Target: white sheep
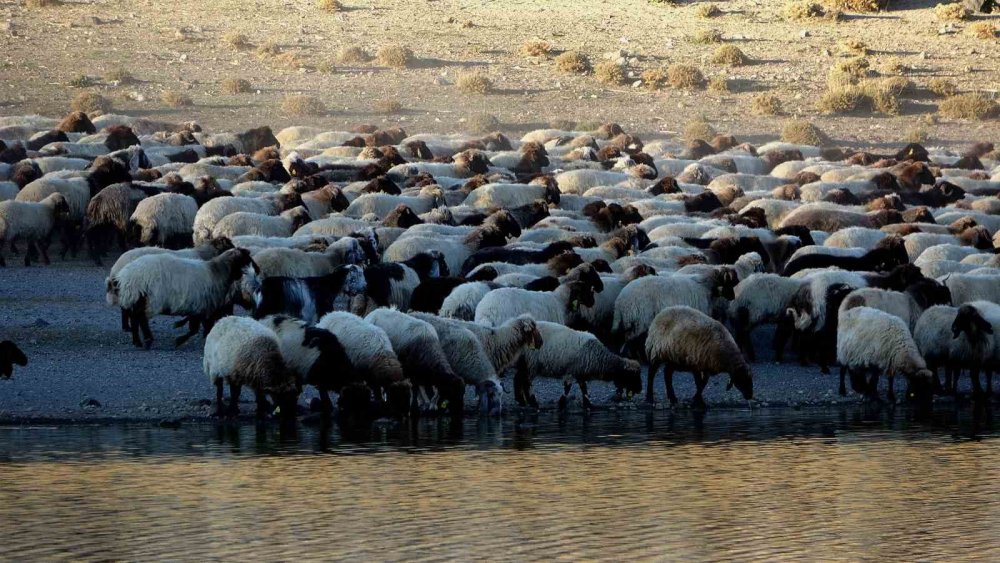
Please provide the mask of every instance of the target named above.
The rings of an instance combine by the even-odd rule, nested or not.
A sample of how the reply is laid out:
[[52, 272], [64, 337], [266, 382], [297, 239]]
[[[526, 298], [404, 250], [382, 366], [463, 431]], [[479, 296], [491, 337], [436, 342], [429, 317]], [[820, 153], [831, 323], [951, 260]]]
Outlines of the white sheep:
[[325, 276], [341, 265], [360, 264], [365, 261], [365, 254], [360, 242], [353, 237], [346, 237], [333, 242], [324, 252], [308, 252], [294, 248], [275, 247], [262, 249], [254, 253], [254, 259], [260, 269], [262, 278], [273, 277], [307, 278]]
[[277, 215], [286, 208], [294, 207], [295, 199], [302, 200], [291, 194], [285, 194], [276, 199], [233, 197], [221, 197], [210, 200], [197, 210], [193, 226], [193, 236], [194, 244], [202, 244], [211, 239], [213, 230], [217, 222], [227, 215], [239, 212], [245, 212], [272, 215]]
[[961, 274], [953, 274], [946, 277], [942, 280], [951, 293], [953, 304], [959, 305], [976, 301], [987, 301], [1000, 304], [1000, 276]]
[[861, 227], [850, 227], [832, 233], [823, 244], [824, 246], [842, 248], [861, 248], [867, 250], [872, 250], [883, 239], [888, 235], [883, 231], [876, 229]]
[[415, 197], [380, 193], [373, 193], [363, 194], [350, 203], [349, 207], [343, 212], [344, 216], [356, 218], [360, 218], [372, 213], [380, 219], [388, 215], [399, 205], [405, 205], [415, 213], [420, 214], [426, 213], [443, 204], [443, 193], [440, 188], [436, 187], [421, 189], [421, 195]]
[[240, 235], [250, 235], [268, 237], [289, 237], [299, 228], [308, 223], [311, 219], [305, 207], [300, 206], [282, 212], [276, 216], [265, 214], [242, 212], [230, 214], [222, 218], [214, 227], [212, 231], [212, 238], [226, 237], [231, 239]]
[[[129, 221], [137, 232], [136, 238], [140, 244], [151, 246], [162, 246], [170, 248], [182, 248], [191, 244], [193, 227], [198, 208], [196, 200], [190, 196], [174, 193], [162, 193], [139, 201]], [[201, 244], [209, 242], [210, 238], [198, 243]]]
[[29, 244], [25, 254], [24, 266], [29, 266], [32, 249], [37, 247], [46, 265], [50, 263], [47, 252], [52, 234], [60, 224], [69, 218], [70, 208], [66, 198], [63, 194], [57, 192], [51, 194], [38, 203], [12, 200], [0, 202], [0, 267], [6, 266], [2, 251], [6, 242], [21, 238]]
[[763, 324], [778, 324], [774, 339], [774, 347], [776, 359], [781, 360], [786, 339], [790, 336], [789, 332], [790, 326], [782, 326], [787, 317], [787, 310], [796, 294], [806, 282], [800, 279], [786, 278], [776, 274], [766, 273], [755, 273], [741, 280], [734, 289], [734, 298], [729, 307], [729, 316], [731, 320], [735, 339], [751, 362], [756, 359], [751, 337], [751, 333], [754, 328]]
[[454, 288], [444, 300], [439, 311], [440, 316], [470, 321], [474, 320], [477, 306], [491, 290], [496, 289], [495, 285], [484, 282], [467, 282]]
[[525, 313], [529, 314], [537, 321], [545, 321], [566, 324], [567, 315], [574, 312], [580, 307], [591, 307], [594, 303], [594, 294], [590, 285], [584, 282], [570, 282], [561, 284], [554, 292], [536, 292], [518, 288], [501, 288], [490, 291], [476, 306], [475, 321], [490, 326], [499, 326], [508, 320]]

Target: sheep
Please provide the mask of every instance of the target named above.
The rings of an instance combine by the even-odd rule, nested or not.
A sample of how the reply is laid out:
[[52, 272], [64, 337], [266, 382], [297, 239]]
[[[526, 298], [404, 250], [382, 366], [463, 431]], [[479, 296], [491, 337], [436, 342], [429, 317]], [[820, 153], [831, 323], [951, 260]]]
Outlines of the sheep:
[[216, 223], [227, 215], [238, 212], [245, 212], [275, 215], [285, 210], [301, 205], [301, 198], [296, 194], [280, 194], [273, 199], [228, 197], [212, 199], [203, 205], [197, 212], [193, 226], [193, 240], [195, 245], [202, 244], [212, 238], [212, 232]]
[[441, 237], [419, 236], [399, 239], [386, 249], [384, 259], [388, 261], [401, 262], [411, 258], [416, 254], [433, 250], [440, 252], [444, 255], [449, 272], [460, 272], [465, 261], [472, 253], [483, 248], [494, 246], [504, 246], [508, 236], [521, 236], [520, 227], [509, 212], [501, 211], [493, 215], [481, 226], [475, 229], [463, 239], [455, 240]]
[[523, 313], [531, 314], [536, 321], [548, 321], [566, 325], [567, 315], [573, 313], [580, 307], [591, 307], [594, 303], [594, 293], [592, 287], [586, 282], [575, 281], [562, 284], [552, 293], [530, 291], [519, 288], [500, 288], [489, 292], [476, 306], [475, 322], [495, 327]]
[[[249, 252], [243, 249], [231, 249], [207, 261], [178, 257], [171, 254], [157, 254], [143, 256], [126, 265], [110, 280], [109, 292], [115, 294], [117, 305], [130, 316], [133, 345], [143, 347], [139, 339], [139, 331], [141, 327], [147, 349], [151, 347], [153, 339], [147, 318], [160, 314], [189, 317], [204, 324], [206, 333], [227, 304], [231, 287], [244, 273], [244, 269], [254, 265]], [[176, 345], [181, 345], [197, 331], [198, 323], [192, 320], [190, 332], [176, 339]]]
[[232, 239], [237, 236], [244, 235], [250, 235], [274, 237], [288, 237], [302, 226], [308, 223], [311, 219], [305, 207], [300, 206], [282, 212], [276, 216], [247, 212], [235, 212], [224, 217], [212, 228], [212, 238], [226, 237]]
[[373, 311], [364, 320], [382, 329], [387, 335], [403, 366], [404, 372], [413, 384], [420, 387], [421, 398], [426, 398], [425, 388], [434, 387], [436, 392], [429, 402], [430, 410], [438, 409], [437, 397], [442, 398], [441, 407], [448, 409], [452, 416], [459, 416], [463, 413], [465, 382], [451, 369], [434, 328], [428, 323], [392, 309], [381, 308]]
[[[846, 373], [850, 373], [853, 388], [870, 399], [878, 400], [878, 378], [881, 373], [888, 375], [888, 397], [890, 402], [895, 402], [894, 379], [897, 374], [904, 376], [909, 380], [908, 396], [918, 402], [930, 401], [932, 376], [905, 322], [898, 317], [870, 307], [856, 306], [840, 312], [837, 331], [837, 360], [841, 367], [841, 378]], [[870, 378], [865, 382], [865, 373], [870, 371]]]
[[413, 317], [428, 323], [433, 327], [441, 343], [442, 349], [453, 371], [463, 379], [466, 385], [472, 386], [476, 390], [481, 415], [500, 415], [502, 408], [502, 395], [503, 389], [496, 372], [483, 344], [474, 333], [454, 321], [425, 313], [410, 313]]
[[538, 403], [531, 390], [531, 381], [538, 376], [564, 380], [564, 393], [558, 402], [561, 410], [566, 408], [572, 381], [576, 381], [581, 391], [583, 407], [592, 411], [593, 405], [589, 396], [587, 382], [595, 379], [611, 381], [618, 387], [632, 394], [641, 391], [640, 365], [636, 361], [620, 357], [611, 352], [592, 334], [571, 329], [558, 323], [537, 321], [536, 326], [541, 338], [541, 346], [536, 349], [525, 349], [517, 363], [515, 378], [515, 398], [518, 404], [537, 407]]
[[908, 263], [908, 255], [903, 245], [897, 243], [899, 239], [886, 239], [879, 246], [859, 256], [855, 255], [835, 255], [830, 252], [837, 250], [850, 250], [823, 247], [824, 253], [810, 253], [792, 257], [785, 265], [782, 274], [787, 277], [803, 270], [835, 267], [843, 270], [854, 271], [887, 271], [899, 265]]
[[469, 321], [474, 321], [478, 305], [489, 292], [498, 287], [485, 282], [470, 282], [461, 284], [453, 289], [443, 301], [439, 310], [439, 316]]
[[911, 285], [903, 292], [886, 290], [878, 288], [860, 288], [852, 291], [841, 304], [839, 310], [841, 312], [854, 307], [861, 306], [877, 309], [896, 316], [902, 319], [911, 331], [920, 317], [927, 308], [937, 305], [949, 305], [951, 301], [948, 289], [936, 281], [926, 278]]
[[335, 311], [324, 315], [316, 325], [317, 328], [326, 330], [334, 334], [344, 348], [353, 367], [375, 393], [377, 402], [387, 406], [393, 414], [400, 416], [409, 413], [412, 397], [411, 382], [405, 378], [403, 368], [388, 336], [384, 330], [351, 313]]
[[[129, 228], [133, 239], [145, 246], [161, 246], [174, 249], [192, 246], [192, 229], [198, 209], [196, 200], [189, 196], [173, 193], [162, 193], [139, 201], [129, 220]], [[199, 244], [207, 242], [208, 238]]]
[[952, 302], [955, 306], [976, 301], [987, 301], [1000, 304], [1000, 276], [961, 274], [947, 275], [943, 282], [950, 292], [952, 297]]
[[540, 200], [550, 204], [560, 204], [560, 191], [554, 182], [544, 177], [540, 177], [526, 184], [487, 184], [477, 188], [468, 194], [463, 204], [474, 208], [487, 209], [500, 207], [507, 208], [514, 208], [526, 206]]
[[28, 362], [26, 355], [11, 341], [5, 340], [0, 343], [0, 380], [6, 380], [10, 379], [13, 373], [13, 365], [26, 366]]
[[364, 271], [367, 287], [364, 304], [356, 304], [355, 312], [361, 309], [369, 312], [377, 307], [394, 307], [401, 310], [409, 310], [411, 306], [411, 299], [417, 287], [424, 281], [430, 278], [435, 278], [448, 273], [443, 256], [439, 253], [434, 251], [427, 253], [421, 253], [404, 262], [369, 265]]
[[[913, 330], [913, 338], [928, 367], [933, 373], [935, 391], [944, 394], [956, 394], [960, 370], [967, 368], [976, 373], [976, 377], [972, 377], [974, 389], [978, 388], [978, 371], [985, 361], [992, 357], [996, 348], [994, 333], [995, 322], [990, 322], [984, 319], [977, 306], [985, 302], [976, 302], [958, 307], [939, 305], [928, 308], [920, 317]], [[937, 372], [938, 367], [944, 367], [946, 376], [943, 386]], [[842, 384], [841, 395], [847, 394]], [[963, 313], [959, 319], [960, 309]]]
[[325, 314], [334, 310], [334, 302], [341, 293], [351, 296], [363, 293], [367, 286], [363, 270], [358, 265], [344, 265], [334, 269], [332, 273], [318, 277], [297, 278], [272, 276], [263, 279], [254, 294], [254, 314], [255, 318], [278, 314], [287, 315], [298, 318], [310, 323], [314, 323]]
[[69, 220], [71, 212], [67, 197], [56, 191], [37, 203], [12, 200], [0, 202], [0, 267], [6, 267], [6, 262], [2, 253], [5, 242], [19, 238], [27, 241], [27, 248], [24, 261], [25, 266], [30, 266], [32, 250], [39, 251], [45, 264], [50, 263], [47, 252], [52, 234], [60, 225]]
[[[216, 389], [216, 415], [220, 417], [227, 415], [234, 417], [239, 415], [239, 400], [243, 384], [251, 387], [256, 395], [258, 418], [266, 416], [267, 403], [264, 393], [269, 393], [278, 405], [283, 418], [287, 419], [295, 416], [299, 391], [294, 375], [287, 370], [281, 351], [281, 347], [276, 334], [257, 321], [243, 317], [228, 316], [220, 319], [206, 336], [203, 363], [204, 371]], [[230, 400], [228, 410], [223, 407], [223, 385], [229, 384]]]
[[261, 271], [261, 278], [276, 277], [305, 278], [329, 275], [337, 266], [364, 263], [366, 257], [362, 244], [357, 238], [345, 237], [331, 244], [322, 252], [307, 252], [293, 248], [264, 248], [254, 254], [254, 259]]
[[774, 350], [776, 359], [781, 362], [785, 343], [790, 335], [791, 328], [787, 314], [787, 310], [792, 300], [805, 282], [799, 279], [786, 278], [776, 274], [764, 273], [754, 273], [740, 281], [734, 289], [734, 298], [729, 306], [729, 314], [733, 327], [733, 336], [746, 356], [751, 361], [755, 361], [756, 357], [751, 338], [751, 333], [754, 328], [762, 324], [777, 324], [778, 328], [774, 337]]
[[[984, 301], [975, 301], [958, 307], [951, 329], [954, 343], [949, 351], [953, 370], [951, 381], [953, 394], [957, 389], [957, 382], [961, 368], [969, 368], [974, 398], [989, 398], [992, 394], [992, 374], [1000, 357], [1000, 305]], [[985, 395], [979, 379], [979, 372], [982, 368], [986, 370], [986, 386]]]
[[126, 246], [126, 238], [129, 233], [129, 221], [139, 202], [155, 192], [129, 183], [118, 183], [104, 188], [90, 200], [87, 206], [83, 227], [91, 257], [98, 266], [102, 265], [101, 258], [106, 252], [112, 236], [117, 235], [120, 247], [124, 250]]
[[879, 228], [886, 225], [902, 222], [902, 215], [896, 210], [881, 210], [865, 214], [847, 209], [841, 206], [824, 203], [814, 203], [801, 206], [789, 212], [781, 219], [778, 227], [803, 226], [813, 230], [827, 231], [831, 233], [844, 228], [855, 227]]
[[678, 402], [672, 386], [673, 373], [678, 370], [691, 371], [697, 388], [691, 404], [696, 408], [705, 408], [702, 394], [710, 376], [725, 372], [731, 377], [727, 390], [735, 386], [747, 401], [753, 399], [753, 385], [751, 369], [732, 336], [723, 325], [702, 312], [687, 306], [672, 306], [663, 309], [656, 314], [650, 326], [645, 344], [645, 351], [650, 363], [647, 380], [646, 399], [648, 403], [655, 403], [653, 384], [661, 364], [664, 369], [664, 378], [668, 399], [673, 406]]
[[579, 330], [586, 330], [593, 333], [605, 342], [611, 342], [611, 331], [614, 315], [614, 304], [622, 289], [632, 281], [642, 276], [656, 275], [655, 269], [643, 264], [638, 264], [628, 268], [619, 275], [601, 275], [603, 289], [595, 295], [595, 303], [592, 307], [579, 309], [571, 322], [571, 326]]
[[824, 246], [842, 248], [862, 248], [868, 250], [873, 249], [880, 241], [889, 235], [881, 230], [862, 227], [851, 227], [839, 230], [831, 234], [824, 243]]
[[313, 326], [307, 322], [279, 315], [265, 317], [260, 323], [275, 333], [278, 338], [281, 354], [287, 370], [294, 373], [300, 386], [306, 384], [315, 386], [319, 392], [322, 413], [329, 414], [332, 410], [332, 403], [328, 394], [330, 390], [341, 393], [346, 385], [366, 385], [354, 368], [342, 344], [330, 331]]
[[436, 187], [426, 187], [421, 190], [421, 195], [415, 197], [377, 193], [365, 193], [353, 200], [343, 213], [346, 217], [361, 218], [371, 213], [380, 218], [387, 216], [399, 205], [405, 205], [417, 214], [426, 213], [443, 204], [443, 193], [440, 188]]

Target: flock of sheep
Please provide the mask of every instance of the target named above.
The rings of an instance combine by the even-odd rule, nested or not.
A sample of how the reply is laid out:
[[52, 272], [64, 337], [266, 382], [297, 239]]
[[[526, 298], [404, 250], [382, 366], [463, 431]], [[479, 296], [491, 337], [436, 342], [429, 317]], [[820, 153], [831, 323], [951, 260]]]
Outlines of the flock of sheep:
[[[120, 310], [122, 327], [139, 347], [152, 345], [150, 316], [178, 316], [178, 345], [203, 331], [205, 372], [216, 387], [218, 415], [235, 415], [243, 385], [256, 392], [258, 415], [269, 412], [268, 394], [283, 415], [294, 415], [303, 385], [316, 386], [323, 413], [334, 409], [329, 393], [336, 392], [343, 412], [463, 412], [466, 387], [474, 387], [482, 413], [499, 413], [506, 392], [520, 405], [536, 406], [533, 377], [564, 380], [563, 407], [575, 381], [589, 409], [588, 381], [613, 381], [620, 401], [642, 391], [641, 362], [647, 364], [646, 401], [655, 401], [654, 381], [662, 368], [668, 401], [675, 405], [674, 372], [693, 373], [697, 408], [709, 378], [722, 373], [746, 400], [753, 398], [751, 331], [773, 324], [775, 357], [791, 346], [801, 362], [815, 361], [825, 373], [839, 363], [841, 395], [848, 375], [854, 391], [877, 401], [880, 376], [888, 377], [888, 401], [895, 401], [894, 378], [905, 378], [908, 398], [925, 402], [934, 394], [955, 394], [960, 373], [968, 369], [975, 397], [988, 397], [992, 370], [1000, 357], [1000, 237], [1000, 164], [991, 144], [977, 144], [961, 155], [911, 144], [891, 156], [774, 142], [755, 147], [721, 134], [709, 142], [643, 141], [610, 123], [594, 131], [534, 130], [517, 141], [502, 135], [409, 135], [399, 128], [358, 127], [351, 132], [292, 126], [275, 134], [266, 126], [237, 134], [207, 134], [194, 123], [170, 124], [123, 116], [71, 114], [60, 121], [35, 116], [0, 118], [0, 265], [6, 249], [49, 264], [49, 242], [58, 239], [63, 256], [85, 250], [98, 265], [114, 246], [123, 250], [107, 276], [107, 302]], [[11, 342], [0, 345], [0, 376], [27, 360]], [[501, 383], [508, 368], [514, 372], [511, 387]]]

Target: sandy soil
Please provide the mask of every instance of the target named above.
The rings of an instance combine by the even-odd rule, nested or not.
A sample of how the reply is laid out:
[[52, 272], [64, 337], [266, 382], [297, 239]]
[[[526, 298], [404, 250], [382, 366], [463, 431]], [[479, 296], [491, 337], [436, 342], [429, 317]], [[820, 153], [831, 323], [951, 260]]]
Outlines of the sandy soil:
[[[362, 122], [399, 123], [416, 131], [449, 131], [467, 129], [466, 117], [495, 114], [509, 133], [539, 127], [558, 119], [590, 123], [614, 119], [636, 133], [678, 132], [689, 119], [700, 114], [744, 140], [775, 135], [789, 115], [807, 116], [845, 145], [876, 146], [901, 140], [906, 129], [922, 125], [937, 144], [963, 144], [972, 140], [996, 140], [999, 121], [924, 123], [937, 104], [926, 91], [907, 96], [902, 116], [821, 117], [814, 108], [829, 69], [839, 58], [835, 44], [850, 37], [867, 43], [875, 69], [897, 59], [919, 87], [935, 76], [950, 77], [964, 90], [996, 92], [1000, 84], [1000, 42], [976, 38], [965, 29], [973, 22], [960, 22], [947, 27], [932, 15], [936, 0], [893, 1], [891, 12], [848, 15], [839, 23], [785, 21], [781, 15], [782, 1], [740, 0], [713, 2], [724, 12], [718, 18], [699, 18], [695, 4], [681, 0], [675, 8], [639, 0], [582, 2], [577, 0], [433, 1], [344, 0], [339, 13], [322, 13], [312, 0], [261, 1], [178, 0], [168, 3], [71, 0], [50, 8], [25, 8], [18, 0], [0, 0], [0, 114], [64, 114], [76, 90], [67, 84], [81, 73], [97, 80], [96, 90], [113, 99], [115, 112], [178, 120], [194, 118], [213, 130], [270, 124], [275, 127], [308, 122], [337, 129]], [[652, 92], [626, 84], [614, 88], [601, 85], [592, 77], [557, 72], [551, 57], [531, 59], [519, 53], [522, 42], [535, 37], [551, 42], [554, 54], [570, 48], [588, 54], [595, 63], [608, 53], [625, 52], [631, 74], [677, 62], [698, 65], [708, 77], [726, 75], [739, 91], [729, 94], [667, 90]], [[355, 44], [371, 52], [389, 42], [410, 46], [418, 59], [413, 69], [395, 70], [368, 63], [318, 71], [342, 47]], [[714, 48], [690, 41], [696, 31], [718, 28], [727, 43], [739, 46], [756, 63], [728, 69], [708, 62]], [[304, 66], [278, 64], [222, 44], [227, 32], [244, 32], [255, 45], [274, 41], [283, 51], [296, 53]], [[281, 114], [281, 97], [299, 92], [320, 98], [330, 110], [326, 117], [304, 118]], [[497, 90], [489, 95], [462, 94], [454, 84], [457, 74], [474, 67], [491, 77]], [[783, 100], [784, 116], [756, 117], [748, 110], [752, 96], [766, 90]], [[220, 95], [219, 81], [232, 77], [248, 78], [256, 91], [238, 95]], [[170, 109], [160, 102], [160, 93], [167, 88], [191, 95], [195, 107]], [[133, 84], [104, 83], [100, 76], [119, 64], [137, 78]], [[373, 113], [374, 100], [397, 99], [405, 109], [401, 115], [384, 116]], [[1000, 16], [984, 16], [976, 19], [1000, 23]]]

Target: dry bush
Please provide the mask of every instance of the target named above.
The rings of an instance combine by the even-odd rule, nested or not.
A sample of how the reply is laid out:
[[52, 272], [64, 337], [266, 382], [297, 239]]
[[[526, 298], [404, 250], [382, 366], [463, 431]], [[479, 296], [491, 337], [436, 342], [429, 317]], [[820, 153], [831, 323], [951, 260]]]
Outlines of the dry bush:
[[403, 108], [402, 103], [394, 99], [379, 99], [374, 102], [373, 109], [376, 113], [383, 114], [397, 114], [401, 112]]
[[867, 55], [869, 51], [867, 45], [862, 41], [855, 39], [848, 39], [838, 42], [837, 48], [840, 53], [845, 54], [859, 56], [863, 56]]
[[710, 79], [707, 86], [708, 90], [718, 92], [726, 93], [731, 92], [730, 84], [725, 77], [721, 76], [715, 76]]
[[811, 20], [825, 19], [831, 21], [836, 21], [840, 19], [841, 15], [840, 10], [828, 9], [824, 8], [821, 4], [807, 0], [795, 0], [785, 4], [782, 10], [783, 17], [788, 20]]
[[971, 11], [958, 3], [951, 3], [949, 4], [939, 4], [935, 6], [934, 12], [938, 20], [945, 21], [959, 21], [967, 19], [971, 16]]
[[709, 44], [720, 43], [723, 39], [723, 35], [719, 30], [713, 29], [699, 30], [691, 39], [693, 42], [701, 44]]
[[330, 74], [335, 72], [336, 68], [333, 62], [328, 60], [324, 60], [319, 62], [316, 66], [316, 70], [321, 73], [326, 74]]
[[894, 89], [892, 84], [885, 81], [867, 81], [863, 86], [870, 102], [871, 106], [874, 111], [889, 115], [899, 115], [901, 112], [901, 103], [898, 92]]
[[946, 118], [975, 120], [984, 119], [994, 116], [998, 110], [998, 106], [996, 102], [985, 94], [976, 92], [953, 95], [939, 103], [939, 113]]
[[379, 64], [383, 66], [395, 68], [405, 68], [412, 64], [414, 56], [413, 51], [406, 47], [396, 44], [381, 46], [376, 53], [376, 59]]
[[600, 83], [608, 85], [620, 85], [625, 79], [625, 71], [623, 66], [614, 61], [606, 60], [598, 63], [594, 69], [594, 76]]
[[112, 109], [112, 102], [107, 98], [93, 91], [87, 91], [77, 94], [72, 100], [70, 106], [71, 111], [78, 111], [86, 113], [98, 112], [105, 113], [109, 113]]
[[176, 108], [192, 106], [194, 102], [190, 96], [175, 90], [165, 90], [160, 94], [160, 99], [162, 103], [169, 107]]
[[836, 114], [847, 113], [855, 111], [866, 101], [867, 97], [862, 89], [856, 85], [830, 85], [817, 102], [817, 109], [821, 112], [827, 114]]
[[307, 61], [303, 58], [299, 52], [293, 51], [286, 51], [275, 56], [270, 60], [275, 66], [287, 68], [292, 70], [296, 70], [307, 66]]
[[782, 113], [782, 105], [780, 99], [775, 95], [768, 93], [762, 93], [753, 97], [751, 101], [751, 111], [757, 115], [777, 115]]
[[256, 51], [259, 58], [275, 57], [281, 54], [281, 49], [274, 41], [269, 41], [259, 45]]
[[90, 76], [81, 74], [75, 77], [68, 82], [68, 85], [75, 88], [85, 88], [90, 87], [94, 85], [96, 81]]
[[316, 98], [304, 95], [286, 95], [281, 102], [281, 111], [288, 114], [298, 116], [321, 116], [327, 114], [327, 109], [324, 103]]
[[897, 76], [881, 79], [879, 82], [882, 87], [892, 92], [896, 95], [902, 95], [906, 93], [911, 93], [915, 90], [915, 85], [913, 81], [903, 76]]
[[702, 140], [707, 142], [712, 140], [717, 134], [716, 129], [703, 118], [698, 118], [688, 123], [685, 127], [682, 133], [683, 139], [687, 141]]
[[233, 95], [251, 92], [253, 88], [251, 84], [248, 80], [240, 78], [227, 78], [222, 81], [220, 85], [220, 91], [224, 94]]
[[646, 89], [653, 90], [658, 90], [666, 85], [668, 78], [666, 69], [662, 68], [655, 69], [650, 69], [643, 71], [640, 75], [643, 85]]
[[556, 66], [560, 71], [572, 73], [582, 73], [590, 70], [590, 61], [586, 56], [576, 51], [566, 51], [555, 58]]
[[494, 132], [499, 130], [501, 126], [501, 122], [496, 116], [489, 114], [478, 114], [470, 117], [465, 121], [465, 125], [469, 132], [482, 134]]
[[669, 85], [674, 88], [688, 89], [699, 88], [703, 87], [705, 80], [701, 71], [694, 66], [682, 64], [675, 64], [668, 67], [667, 72]]
[[875, 12], [879, 10], [879, 3], [875, 0], [823, 0], [823, 4], [829, 8], [842, 11], [862, 13]]
[[357, 46], [344, 46], [339, 49], [335, 55], [335, 59], [338, 64], [355, 64], [367, 62], [371, 59], [370, 55], [362, 48]]
[[548, 124], [550, 128], [566, 131], [572, 131], [576, 130], [577, 126], [576, 122], [572, 120], [557, 118], [550, 120]]
[[840, 61], [835, 64], [834, 71], [847, 77], [854, 81], [860, 80], [866, 77], [870, 74], [870, 61], [865, 57], [856, 57], [849, 59]]
[[927, 87], [931, 92], [940, 97], [945, 98], [956, 95], [958, 91], [957, 85], [950, 80], [941, 77], [937, 77], [931, 79], [928, 83]]
[[547, 57], [551, 51], [552, 45], [547, 41], [536, 39], [528, 40], [523, 43], [520, 50], [523, 55], [531, 57]]
[[231, 48], [239, 51], [250, 50], [253, 46], [249, 39], [249, 37], [245, 34], [237, 32], [228, 32], [223, 37], [223, 43]]
[[60, 0], [24, 0], [24, 6], [28, 8], [43, 8], [56, 7], [61, 5], [64, 3]]
[[483, 95], [488, 94], [493, 91], [493, 84], [489, 77], [482, 73], [477, 71], [460, 73], [457, 78], [456, 84], [460, 91], [469, 94], [479, 94]]
[[832, 114], [842, 114], [866, 109], [871, 111], [893, 115], [898, 115], [901, 110], [900, 94], [906, 85], [893, 80], [865, 80], [855, 84], [829, 84], [827, 89], [817, 103], [817, 109], [823, 113]]
[[884, 60], [879, 66], [881, 73], [885, 75], [902, 75], [911, 69], [898, 57], [891, 57]]
[[647, 0], [649, 4], [666, 6], [670, 7], [674, 7], [678, 5], [677, 0]]
[[791, 120], [785, 124], [781, 132], [780, 138], [783, 142], [816, 146], [827, 146], [831, 144], [829, 137], [821, 130], [809, 121], [805, 120]]
[[116, 82], [120, 84], [127, 84], [134, 81], [133, 75], [121, 65], [117, 65], [108, 69], [105, 73], [103, 77], [106, 82]]
[[924, 144], [930, 139], [930, 135], [927, 129], [918, 125], [908, 129], [904, 134], [904, 141], [908, 143], [915, 143]]
[[696, 13], [699, 17], [706, 18], [712, 18], [720, 16], [723, 12], [717, 7], [713, 4], [699, 4], [696, 8]]
[[998, 34], [998, 30], [997, 26], [989, 22], [982, 21], [971, 24], [967, 29], [967, 32], [979, 39], [988, 40], [997, 38]]
[[317, 0], [317, 8], [324, 12], [330, 13], [334, 13], [340, 11], [343, 7], [341, 3], [337, 0]]
[[735, 45], [724, 45], [717, 48], [710, 61], [715, 64], [720, 64], [728, 66], [743, 66], [749, 63], [750, 59]]

